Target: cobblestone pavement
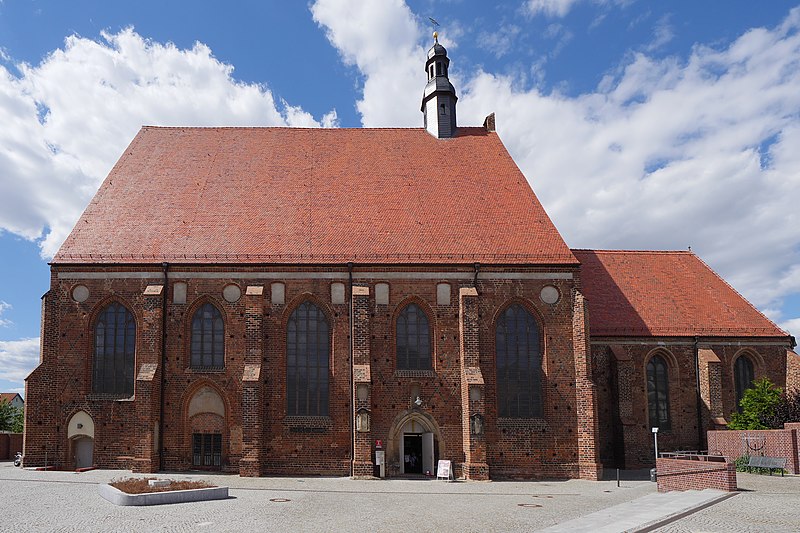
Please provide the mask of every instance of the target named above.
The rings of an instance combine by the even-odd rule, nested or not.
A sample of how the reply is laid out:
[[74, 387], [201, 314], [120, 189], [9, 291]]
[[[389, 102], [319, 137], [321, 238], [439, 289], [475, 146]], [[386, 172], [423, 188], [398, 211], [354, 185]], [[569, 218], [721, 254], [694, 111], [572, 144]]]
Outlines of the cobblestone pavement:
[[210, 475], [158, 474], [161, 478], [209, 480], [216, 484], [229, 486], [231, 498], [227, 500], [144, 507], [118, 507], [99, 497], [97, 486], [114, 478], [131, 477], [130, 471], [97, 470], [83, 473], [30, 471], [13, 467], [11, 463], [0, 463], [0, 501], [5, 502], [0, 514], [0, 531], [352, 531], [532, 531], [655, 492], [655, 485], [646, 481], [623, 481], [618, 489], [614, 481], [475, 482], [471, 483], [419, 480], [363, 481], [344, 478], [242, 478], [232, 475]]
[[744, 532], [795, 533], [800, 532], [800, 476], [765, 475], [737, 473], [737, 482], [740, 492], [734, 497], [717, 504], [657, 530], [662, 533], [711, 533]]

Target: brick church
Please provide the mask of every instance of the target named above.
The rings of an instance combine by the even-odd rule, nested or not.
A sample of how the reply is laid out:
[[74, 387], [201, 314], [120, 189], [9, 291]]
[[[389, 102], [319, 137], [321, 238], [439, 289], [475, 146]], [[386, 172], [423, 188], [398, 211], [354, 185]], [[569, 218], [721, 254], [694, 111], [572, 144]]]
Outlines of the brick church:
[[256, 475], [373, 475], [377, 450], [384, 452], [386, 477], [434, 474], [438, 460], [451, 460], [455, 475], [467, 478], [599, 478], [604, 467], [638, 467], [653, 464], [652, 427], [658, 427], [661, 449], [704, 449], [706, 429], [722, 427], [752, 379], [766, 376], [779, 385], [798, 385], [799, 365], [792, 338], [755, 309], [692, 252], [570, 250], [496, 133], [493, 114], [479, 127], [462, 127], [456, 121], [457, 94], [448, 77], [448, 53], [437, 41], [427, 54], [422, 110], [424, 129], [142, 128], [120, 158], [52, 262], [50, 288], [43, 298], [41, 363], [26, 380], [25, 465], [132, 469], [137, 472], [206, 469]]

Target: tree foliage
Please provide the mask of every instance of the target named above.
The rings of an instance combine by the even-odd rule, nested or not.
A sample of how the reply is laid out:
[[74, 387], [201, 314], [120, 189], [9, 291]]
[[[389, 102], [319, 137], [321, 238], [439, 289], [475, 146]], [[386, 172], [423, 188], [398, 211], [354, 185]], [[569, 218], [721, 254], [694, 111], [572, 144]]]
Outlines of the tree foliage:
[[785, 393], [780, 397], [780, 401], [776, 406], [774, 412], [770, 415], [765, 415], [763, 420], [764, 424], [770, 427], [779, 429], [784, 427], [784, 424], [788, 422], [800, 422], [800, 388], [793, 391]]
[[728, 425], [729, 429], [746, 430], [773, 429], [769, 423], [774, 417], [782, 396], [782, 389], [774, 385], [767, 377], [753, 382], [753, 386], [745, 391], [743, 397], [740, 402], [741, 412], [732, 414], [730, 423]]
[[22, 433], [24, 420], [23, 409], [12, 406], [7, 400], [0, 400], [0, 431], [9, 431], [15, 433]]

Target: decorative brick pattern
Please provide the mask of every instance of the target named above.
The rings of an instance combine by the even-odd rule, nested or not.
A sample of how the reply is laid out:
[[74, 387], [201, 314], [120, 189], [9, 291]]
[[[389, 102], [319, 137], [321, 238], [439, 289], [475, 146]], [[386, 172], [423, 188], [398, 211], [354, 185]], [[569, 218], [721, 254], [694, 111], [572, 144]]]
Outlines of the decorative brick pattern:
[[674, 458], [658, 458], [656, 466], [657, 470], [657, 484], [659, 492], [695, 490], [713, 489], [722, 491], [733, 492], [737, 491], [737, 485], [735, 465], [733, 462], [728, 462], [708, 460], [694, 460]]

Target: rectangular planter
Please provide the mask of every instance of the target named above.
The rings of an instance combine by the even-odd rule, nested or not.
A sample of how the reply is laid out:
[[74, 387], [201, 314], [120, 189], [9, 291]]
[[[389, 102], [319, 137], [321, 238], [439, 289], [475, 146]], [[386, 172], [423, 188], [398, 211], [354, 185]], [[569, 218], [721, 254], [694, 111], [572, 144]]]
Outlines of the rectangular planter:
[[99, 492], [101, 496], [115, 505], [126, 506], [156, 505], [224, 499], [228, 499], [228, 487], [218, 487], [195, 489], [137, 494], [128, 494], [108, 484], [99, 484]]

